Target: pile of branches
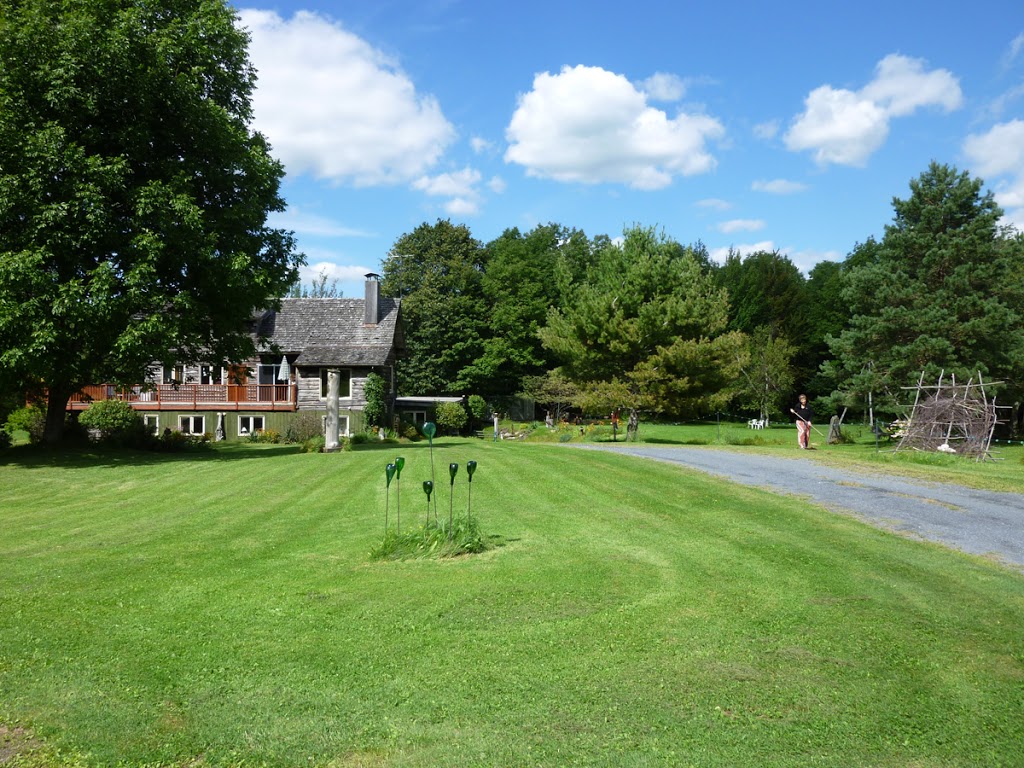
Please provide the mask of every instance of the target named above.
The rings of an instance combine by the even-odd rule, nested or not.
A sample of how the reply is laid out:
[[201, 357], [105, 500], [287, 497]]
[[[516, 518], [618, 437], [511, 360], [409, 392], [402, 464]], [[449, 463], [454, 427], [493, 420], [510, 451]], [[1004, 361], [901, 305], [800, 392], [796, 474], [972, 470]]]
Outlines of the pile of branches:
[[995, 398], [988, 399], [980, 373], [965, 384], [957, 384], [954, 376], [944, 383], [944, 371], [935, 386], [925, 386], [923, 372], [917, 387], [903, 388], [917, 391], [911, 416], [901, 427], [902, 436], [896, 450], [909, 449], [963, 455], [979, 460], [992, 459], [990, 448], [994, 431], [999, 421]]

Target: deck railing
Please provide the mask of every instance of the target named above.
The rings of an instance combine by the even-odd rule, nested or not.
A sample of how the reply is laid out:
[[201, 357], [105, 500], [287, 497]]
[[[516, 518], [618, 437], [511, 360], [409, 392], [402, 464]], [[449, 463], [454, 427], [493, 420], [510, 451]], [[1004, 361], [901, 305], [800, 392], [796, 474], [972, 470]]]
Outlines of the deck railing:
[[122, 400], [140, 406], [194, 408], [203, 405], [250, 403], [257, 404], [294, 404], [296, 400], [296, 384], [257, 384], [251, 383], [242, 385], [230, 384], [165, 384], [119, 388], [109, 385], [96, 385], [84, 387], [69, 400], [71, 404], [113, 399]]

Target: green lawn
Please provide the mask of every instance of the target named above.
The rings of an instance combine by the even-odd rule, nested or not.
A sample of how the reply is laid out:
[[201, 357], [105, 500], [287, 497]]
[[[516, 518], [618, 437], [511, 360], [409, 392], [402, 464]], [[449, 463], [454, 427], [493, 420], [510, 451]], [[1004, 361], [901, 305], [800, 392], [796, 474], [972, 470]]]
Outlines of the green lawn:
[[[496, 546], [485, 554], [449, 561], [370, 562], [368, 552], [382, 538], [385, 506], [384, 465], [398, 453], [406, 457], [401, 504], [403, 529], [423, 520], [430, 459], [425, 443], [331, 455], [299, 454], [287, 447], [236, 445], [187, 456], [81, 453], [63, 458], [25, 447], [0, 454], [0, 761], [15, 765], [328, 766], [1020, 766], [1024, 760], [1024, 576], [996, 564], [894, 536], [787, 497], [730, 485], [666, 464], [552, 445], [446, 439], [435, 445], [439, 513], [448, 509], [447, 463], [476, 459], [472, 509]], [[465, 475], [460, 471], [454, 509], [466, 509]], [[389, 514], [394, 525], [398, 489], [392, 484]]]

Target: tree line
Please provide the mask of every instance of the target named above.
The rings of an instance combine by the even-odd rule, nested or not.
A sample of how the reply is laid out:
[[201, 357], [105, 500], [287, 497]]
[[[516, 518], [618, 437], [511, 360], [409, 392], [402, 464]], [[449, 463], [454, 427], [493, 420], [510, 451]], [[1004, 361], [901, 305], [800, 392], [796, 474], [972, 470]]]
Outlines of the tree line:
[[821, 410], [862, 409], [869, 400], [880, 413], [898, 414], [906, 399], [903, 388], [945, 373], [964, 380], [980, 373], [1005, 404], [1021, 400], [1024, 385], [1024, 237], [1000, 223], [1001, 211], [981, 180], [947, 165], [934, 163], [910, 184], [909, 197], [893, 200], [894, 217], [881, 238], [857, 243], [843, 262], [819, 262], [806, 276], [780, 252], [731, 253], [718, 265], [700, 241], [682, 245], [655, 227], [634, 225], [615, 240], [551, 222], [525, 232], [510, 227], [488, 244], [476, 240], [467, 226], [442, 219], [399, 236], [383, 262], [382, 292], [402, 299], [407, 354], [399, 369], [399, 394], [477, 394], [500, 406], [502, 399], [523, 393], [557, 409], [569, 406], [590, 413], [628, 412], [634, 425], [638, 414], [684, 418], [729, 409], [769, 418], [783, 413], [798, 391], [808, 393]]

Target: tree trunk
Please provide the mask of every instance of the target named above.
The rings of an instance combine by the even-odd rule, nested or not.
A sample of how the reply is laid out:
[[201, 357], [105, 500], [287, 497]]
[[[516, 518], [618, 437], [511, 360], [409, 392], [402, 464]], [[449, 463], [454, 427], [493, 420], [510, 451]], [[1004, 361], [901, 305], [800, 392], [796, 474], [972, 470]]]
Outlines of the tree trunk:
[[44, 444], [52, 445], [60, 443], [63, 439], [67, 404], [72, 393], [68, 387], [57, 386], [49, 388], [45, 425], [43, 437]]
[[631, 442], [635, 442], [636, 440], [638, 429], [638, 411], [634, 408], [630, 408], [630, 411], [627, 426], [627, 441]]

